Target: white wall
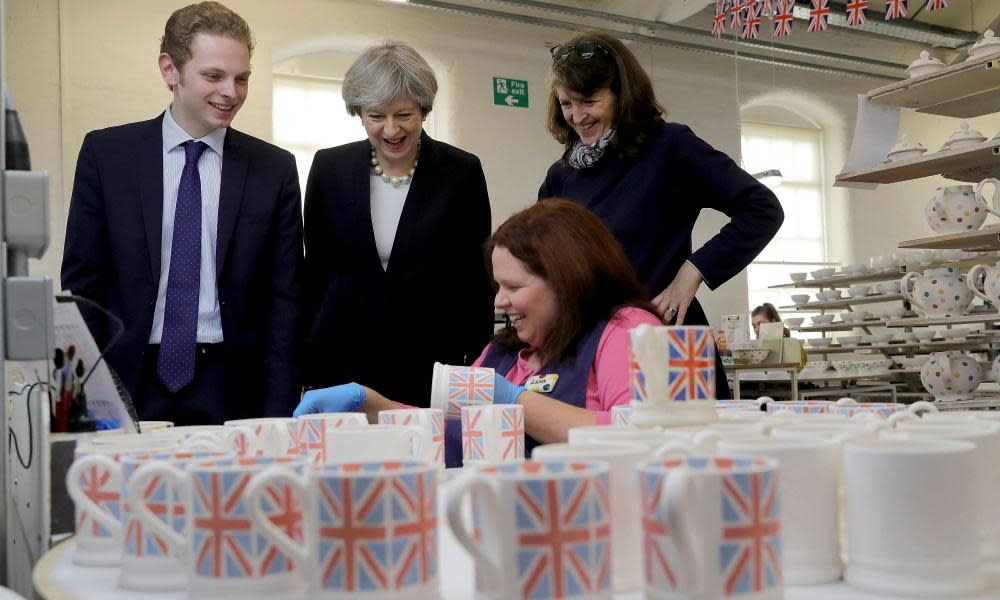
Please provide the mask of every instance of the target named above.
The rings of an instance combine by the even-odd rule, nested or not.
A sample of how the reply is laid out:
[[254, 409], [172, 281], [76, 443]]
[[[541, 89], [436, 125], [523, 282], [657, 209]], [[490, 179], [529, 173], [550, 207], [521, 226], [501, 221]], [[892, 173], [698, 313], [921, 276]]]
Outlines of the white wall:
[[[288, 3], [262, 0], [228, 0], [253, 26], [257, 40], [250, 97], [233, 125], [267, 140], [271, 135], [271, 72], [273, 63], [320, 50], [355, 50], [382, 39], [395, 38], [415, 45], [434, 66], [443, 85], [436, 108], [436, 137], [476, 153], [484, 163], [496, 224], [533, 201], [548, 165], [558, 156], [560, 148], [543, 129], [548, 58], [546, 43], [570, 38], [571, 32], [495, 20], [486, 20], [399, 4], [354, 0], [294, 0], [295, 11], [288, 10]], [[154, 117], [171, 99], [154, 65], [164, 21], [181, 2], [160, 0], [8, 0], [6, 61], [9, 83], [31, 144], [35, 168], [48, 170], [52, 178], [53, 245], [45, 259], [32, 266], [33, 272], [57, 277], [73, 170], [82, 138], [88, 130]], [[839, 170], [850, 142], [857, 95], [881, 82], [742, 62], [737, 73], [734, 59], [645, 44], [631, 45], [651, 74], [659, 96], [673, 120], [689, 124], [697, 134], [734, 157], [739, 155], [739, 109], [776, 103], [791, 105], [824, 128], [824, 159], [830, 179]], [[931, 182], [885, 187], [874, 193], [828, 188], [827, 222], [830, 227], [830, 258], [846, 262], [893, 250], [897, 240], [922, 234], [922, 205], [934, 190]], [[700, 294], [710, 316], [747, 310], [744, 274], [715, 292]], [[496, 75], [529, 80], [530, 109], [493, 106], [491, 78]], [[902, 127], [930, 146], [942, 143], [958, 121], [906, 114]], [[715, 234], [726, 218], [707, 210], [696, 229], [696, 244]], [[990, 136], [1000, 127], [1000, 119], [981, 125]]]

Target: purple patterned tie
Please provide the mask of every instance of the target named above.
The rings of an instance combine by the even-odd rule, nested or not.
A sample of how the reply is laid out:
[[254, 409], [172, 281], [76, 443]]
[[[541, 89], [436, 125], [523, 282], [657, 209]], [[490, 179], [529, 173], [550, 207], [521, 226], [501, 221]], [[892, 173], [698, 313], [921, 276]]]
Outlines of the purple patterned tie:
[[169, 390], [175, 393], [194, 378], [200, 282], [201, 244], [201, 188], [198, 161], [207, 144], [199, 141], [190, 140], [184, 143], [186, 158], [178, 189], [174, 220], [163, 326], [157, 368], [158, 376]]

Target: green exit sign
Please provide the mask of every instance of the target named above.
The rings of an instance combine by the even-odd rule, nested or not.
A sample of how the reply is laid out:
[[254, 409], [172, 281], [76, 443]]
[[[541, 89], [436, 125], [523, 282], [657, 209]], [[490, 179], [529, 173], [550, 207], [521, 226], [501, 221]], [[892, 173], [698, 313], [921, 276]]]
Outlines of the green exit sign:
[[493, 77], [494, 104], [527, 108], [529, 104], [528, 97], [528, 82], [525, 80], [519, 80], [502, 77]]

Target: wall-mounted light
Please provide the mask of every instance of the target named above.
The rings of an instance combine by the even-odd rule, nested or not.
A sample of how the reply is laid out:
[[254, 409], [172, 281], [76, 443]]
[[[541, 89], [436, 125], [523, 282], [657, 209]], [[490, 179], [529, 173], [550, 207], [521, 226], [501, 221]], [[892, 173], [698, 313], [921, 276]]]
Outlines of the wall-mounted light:
[[782, 173], [777, 169], [771, 169], [756, 173], [751, 175], [762, 182], [766, 186], [773, 189], [779, 187], [783, 178]]

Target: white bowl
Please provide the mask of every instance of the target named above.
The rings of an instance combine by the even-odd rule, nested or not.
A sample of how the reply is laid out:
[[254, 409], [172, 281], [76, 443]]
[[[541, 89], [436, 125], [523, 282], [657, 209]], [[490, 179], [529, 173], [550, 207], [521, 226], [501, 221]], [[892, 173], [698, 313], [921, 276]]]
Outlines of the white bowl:
[[849, 286], [847, 294], [851, 297], [864, 297], [869, 293], [870, 289], [869, 285], [865, 284], [857, 284]]
[[824, 290], [816, 293], [816, 295], [820, 300], [825, 301], [832, 301], [840, 299], [843, 291], [836, 289], [832, 290]]
[[732, 356], [738, 363], [749, 364], [757, 364], [765, 360], [770, 352], [770, 350], [765, 348], [736, 348], [731, 350]]
[[870, 343], [874, 345], [882, 345], [890, 343], [893, 335], [892, 333], [876, 333], [868, 336]]
[[878, 284], [877, 288], [880, 294], [885, 295], [891, 295], [900, 293], [900, 281], [895, 281], [893, 282], [883, 282]]
[[803, 369], [808, 369], [811, 371], [822, 372], [828, 369], [830, 365], [830, 361], [808, 361]]
[[861, 312], [841, 312], [839, 315], [842, 320], [846, 323], [856, 323], [860, 322], [864, 320], [865, 313]]
[[849, 275], [855, 275], [863, 273], [866, 269], [865, 265], [861, 264], [850, 264], [841, 268], [843, 272]]
[[895, 306], [880, 310], [880, 317], [887, 319], [897, 319], [902, 318], [905, 313], [905, 309], [901, 306]]
[[926, 356], [905, 357], [901, 356], [895, 356], [892, 360], [904, 368], [919, 368], [923, 366], [930, 357]]
[[784, 319], [784, 323], [790, 328], [796, 328], [801, 327], [805, 319], [801, 317], [795, 317], [793, 318], [788, 318]]
[[826, 325], [832, 323], [836, 315], [830, 314], [822, 314], [820, 315], [815, 315], [810, 318], [813, 324], [820, 325]]
[[943, 329], [939, 331], [940, 336], [947, 340], [954, 340], [964, 338], [968, 335], [969, 331], [965, 329], [955, 328], [950, 329]]
[[927, 342], [931, 341], [935, 338], [937, 334], [937, 330], [932, 328], [914, 328], [913, 333], [919, 341], [923, 342]]
[[831, 363], [838, 375], [844, 376], [857, 375], [859, 368], [859, 361], [851, 360], [838, 360]]
[[810, 294], [795, 294], [791, 296], [792, 301], [797, 305], [803, 305], [808, 303], [810, 298]]
[[823, 268], [810, 272], [810, 274], [814, 279], [824, 279], [833, 276], [836, 271], [836, 268]]
[[872, 359], [860, 361], [859, 369], [862, 374], [878, 374], [889, 370], [892, 365], [892, 359], [885, 358], [881, 359]]
[[812, 338], [807, 341], [808, 345], [812, 347], [828, 347], [832, 344], [833, 340], [830, 338]]
[[790, 277], [793, 282], [802, 282], [806, 280], [808, 276], [808, 273], [802, 272], [796, 272], [794, 273], [790, 273]]
[[861, 335], [843, 335], [837, 337], [838, 343], [843, 346], [853, 346], [857, 345], [861, 338]]

